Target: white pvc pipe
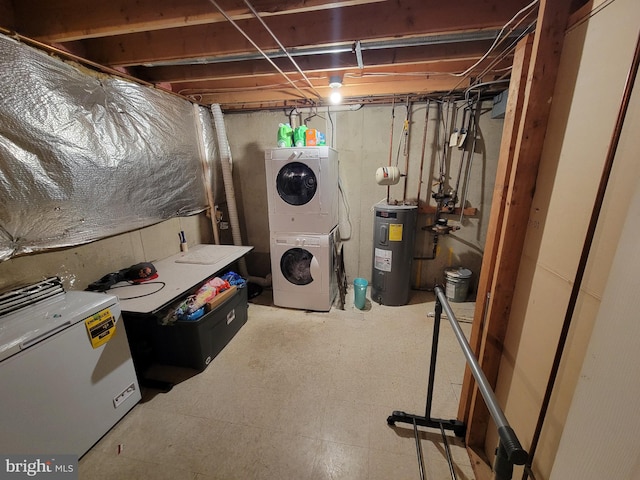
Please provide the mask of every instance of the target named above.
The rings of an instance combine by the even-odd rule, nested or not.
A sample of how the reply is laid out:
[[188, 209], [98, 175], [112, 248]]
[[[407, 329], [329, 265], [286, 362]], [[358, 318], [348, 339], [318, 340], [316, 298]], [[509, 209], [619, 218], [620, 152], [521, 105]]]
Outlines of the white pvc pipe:
[[362, 108], [364, 104], [352, 104], [348, 105], [339, 105], [311, 107], [297, 107], [293, 110], [292, 114], [296, 114], [323, 113], [330, 112], [330, 113], [350, 111], [356, 111]]
[[[218, 142], [218, 147], [221, 164], [226, 198], [234, 245], [242, 246], [242, 241], [240, 229], [231, 167], [232, 161], [231, 154], [226, 132], [223, 115], [219, 104], [212, 104], [211, 109], [213, 116]], [[238, 262], [241, 276], [249, 281], [264, 287], [271, 286], [271, 274], [264, 278], [258, 277], [253, 277], [249, 275], [244, 257], [241, 257]]]

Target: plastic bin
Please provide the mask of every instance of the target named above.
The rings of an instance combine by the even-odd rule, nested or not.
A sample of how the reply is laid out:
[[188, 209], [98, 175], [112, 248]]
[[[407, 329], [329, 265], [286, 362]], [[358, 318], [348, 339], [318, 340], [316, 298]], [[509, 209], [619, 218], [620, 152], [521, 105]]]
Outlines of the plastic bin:
[[153, 357], [158, 363], [204, 370], [208, 365], [224, 348], [246, 322], [248, 317], [247, 287], [238, 289], [235, 294], [214, 309], [195, 321], [178, 321], [170, 325], [154, 325], [153, 338]]

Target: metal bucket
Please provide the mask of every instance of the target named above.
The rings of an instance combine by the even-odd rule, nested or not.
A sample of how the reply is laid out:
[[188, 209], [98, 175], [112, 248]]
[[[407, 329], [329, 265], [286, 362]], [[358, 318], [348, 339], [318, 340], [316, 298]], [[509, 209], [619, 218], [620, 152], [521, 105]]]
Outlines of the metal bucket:
[[445, 272], [446, 286], [445, 291], [447, 299], [452, 302], [462, 302], [466, 301], [468, 294], [470, 281], [472, 274], [471, 270], [461, 267], [455, 268], [446, 269]]

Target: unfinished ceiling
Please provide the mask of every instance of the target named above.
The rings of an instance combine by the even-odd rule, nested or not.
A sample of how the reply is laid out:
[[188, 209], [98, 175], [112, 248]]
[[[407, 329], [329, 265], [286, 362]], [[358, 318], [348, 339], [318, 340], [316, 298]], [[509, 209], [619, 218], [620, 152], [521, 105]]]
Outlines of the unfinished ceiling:
[[287, 2], [268, 0], [0, 0], [0, 25], [5, 33], [17, 36], [24, 41], [30, 39], [179, 94], [203, 104], [219, 103], [224, 109], [252, 109], [327, 104], [332, 76], [342, 79], [341, 91], [346, 101], [359, 103], [387, 101], [392, 97], [421, 96], [462, 92], [472, 84], [508, 78], [514, 44], [522, 34], [535, 28], [537, 4], [528, 0], [458, 0], [451, 2], [430, 0], [298, 0]]

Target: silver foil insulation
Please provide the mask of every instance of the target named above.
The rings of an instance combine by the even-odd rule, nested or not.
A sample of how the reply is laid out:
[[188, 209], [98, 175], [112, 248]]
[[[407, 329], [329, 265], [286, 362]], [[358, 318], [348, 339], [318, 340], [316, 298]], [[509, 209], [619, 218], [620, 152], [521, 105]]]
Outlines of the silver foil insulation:
[[38, 251], [76, 245], [147, 226], [173, 217], [194, 214], [207, 207], [207, 199], [204, 181], [213, 183], [214, 197], [219, 196], [216, 187], [218, 172], [213, 166], [217, 157], [210, 112], [176, 96], [113, 76], [101, 74], [61, 60], [0, 34], [0, 260]]

